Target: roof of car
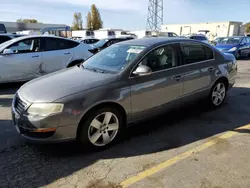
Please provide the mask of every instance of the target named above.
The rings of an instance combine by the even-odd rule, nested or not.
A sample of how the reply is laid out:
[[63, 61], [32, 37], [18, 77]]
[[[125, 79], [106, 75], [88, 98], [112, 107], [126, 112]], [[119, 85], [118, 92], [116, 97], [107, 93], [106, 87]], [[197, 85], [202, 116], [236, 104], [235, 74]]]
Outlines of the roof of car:
[[120, 44], [134, 45], [149, 46], [155, 45], [163, 43], [172, 42], [177, 42], [190, 40], [188, 41], [194, 41], [192, 40], [183, 38], [175, 37], [155, 37], [153, 38], [146, 38], [131, 40], [129, 40], [119, 43]]
[[14, 36], [14, 34], [6, 33], [0, 33], [0, 36]]
[[26, 35], [24, 36], [23, 36], [16, 38], [17, 41], [25, 39], [33, 38], [37, 38], [37, 37], [41, 38], [45, 37], [54, 38], [63, 39], [73, 41], [80, 43], [79, 41], [74, 40], [67, 38], [60, 37], [52, 35]]

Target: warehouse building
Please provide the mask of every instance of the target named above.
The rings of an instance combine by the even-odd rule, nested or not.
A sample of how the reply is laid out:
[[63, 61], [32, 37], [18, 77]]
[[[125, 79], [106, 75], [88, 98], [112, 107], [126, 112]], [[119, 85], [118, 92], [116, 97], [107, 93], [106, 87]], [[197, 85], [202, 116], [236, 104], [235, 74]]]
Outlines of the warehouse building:
[[170, 24], [162, 25], [161, 30], [163, 32], [174, 32], [179, 35], [185, 35], [195, 33], [199, 33], [199, 31], [204, 30], [202, 31], [206, 30], [210, 32], [207, 33], [207, 35], [211, 41], [212, 40], [217, 37], [222, 37], [233, 36], [244, 35], [244, 29], [242, 26], [243, 23], [241, 22], [229, 21], [225, 22], [220, 22], [206, 23], [186, 24]]
[[0, 21], [1, 24], [4, 24], [8, 33], [14, 33], [18, 31], [28, 30], [32, 30], [36, 32], [37, 32], [44, 28], [51, 27], [66, 27], [66, 25], [64, 24], [51, 24], [35, 23], [29, 23], [27, 24], [15, 22], [6, 22]]

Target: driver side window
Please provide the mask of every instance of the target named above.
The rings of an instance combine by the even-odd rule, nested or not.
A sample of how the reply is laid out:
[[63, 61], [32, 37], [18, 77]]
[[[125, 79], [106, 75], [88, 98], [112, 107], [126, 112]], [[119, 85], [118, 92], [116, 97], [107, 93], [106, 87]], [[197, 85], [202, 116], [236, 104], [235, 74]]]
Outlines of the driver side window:
[[247, 43], [246, 38], [243, 38], [241, 42], [241, 44], [246, 44]]
[[8, 49], [14, 50], [12, 51], [15, 53], [24, 53], [39, 52], [40, 50], [40, 39], [28, 39], [26, 40], [20, 41], [16, 43], [15, 43], [8, 47]]
[[149, 53], [145, 59], [141, 62], [141, 65], [145, 65], [151, 68], [152, 72], [160, 71], [178, 66], [177, 59], [177, 53], [173, 46], [174, 45], [166, 45], [166, 46], [158, 48]]

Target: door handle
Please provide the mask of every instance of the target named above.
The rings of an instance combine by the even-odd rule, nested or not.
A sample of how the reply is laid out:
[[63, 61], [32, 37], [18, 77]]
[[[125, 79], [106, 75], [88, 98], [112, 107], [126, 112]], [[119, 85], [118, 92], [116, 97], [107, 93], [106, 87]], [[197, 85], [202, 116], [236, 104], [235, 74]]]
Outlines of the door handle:
[[69, 55], [71, 53], [69, 52], [65, 53], [63, 54], [65, 55]]
[[179, 75], [178, 76], [174, 76], [171, 78], [177, 81], [179, 81], [183, 78]]
[[216, 69], [212, 67], [211, 67], [207, 69], [209, 72], [212, 72]]
[[40, 56], [39, 55], [36, 55], [32, 56], [32, 58], [36, 58]]

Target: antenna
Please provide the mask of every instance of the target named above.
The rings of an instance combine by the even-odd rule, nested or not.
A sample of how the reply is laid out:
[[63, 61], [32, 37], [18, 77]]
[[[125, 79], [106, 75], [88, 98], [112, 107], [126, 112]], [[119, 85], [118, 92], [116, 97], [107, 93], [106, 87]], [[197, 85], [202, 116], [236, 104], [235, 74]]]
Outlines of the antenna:
[[149, 0], [148, 9], [147, 26], [147, 30], [154, 31], [159, 31], [161, 30], [161, 26], [163, 23], [163, 0]]

